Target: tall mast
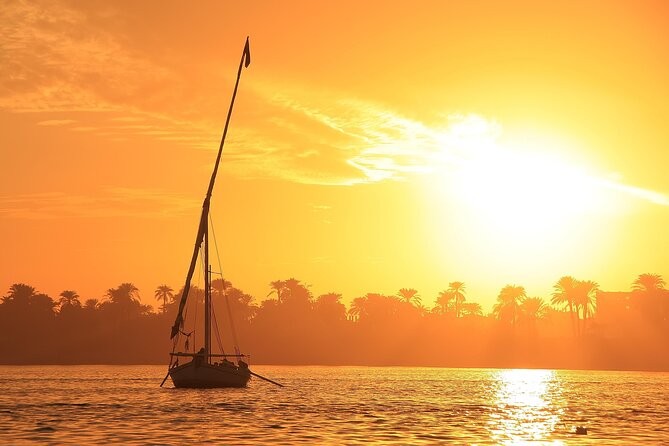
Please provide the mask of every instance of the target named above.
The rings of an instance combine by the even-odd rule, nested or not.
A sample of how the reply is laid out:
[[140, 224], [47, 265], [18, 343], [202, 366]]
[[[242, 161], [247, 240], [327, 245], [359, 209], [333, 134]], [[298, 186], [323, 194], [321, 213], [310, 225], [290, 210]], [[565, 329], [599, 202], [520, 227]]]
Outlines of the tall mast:
[[[183, 324], [183, 311], [185, 307], [189, 291], [192, 278], [197, 262], [198, 253], [208, 231], [208, 221], [210, 202], [226, 136], [228, 129], [241, 75], [242, 67], [247, 67], [250, 63], [250, 55], [249, 38], [247, 37], [239, 66], [235, 85], [228, 113], [215, 164], [204, 201], [193, 253], [179, 305], [177, 316], [171, 330], [171, 338], [175, 337], [181, 329]], [[209, 263], [205, 260], [206, 275], [208, 275]], [[209, 291], [207, 286], [205, 293], [205, 299]], [[205, 247], [205, 255], [208, 259], [208, 253]], [[208, 315], [208, 310], [206, 310], [204, 315]]]
[[209, 249], [208, 224], [204, 236], [204, 261], [206, 270], [205, 279], [205, 299], [204, 306], [205, 310], [204, 319], [204, 338], [205, 362], [209, 363], [211, 348], [211, 273], [211, 269], [209, 263]]

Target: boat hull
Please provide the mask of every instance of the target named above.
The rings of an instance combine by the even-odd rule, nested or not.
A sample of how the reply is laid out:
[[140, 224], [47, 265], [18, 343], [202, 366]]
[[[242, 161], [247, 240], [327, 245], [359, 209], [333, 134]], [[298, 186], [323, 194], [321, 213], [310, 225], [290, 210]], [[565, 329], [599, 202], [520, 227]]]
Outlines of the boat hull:
[[191, 362], [172, 368], [169, 373], [175, 388], [237, 388], [246, 387], [251, 376], [248, 368], [242, 368], [230, 365], [226, 365], [222, 366], [203, 363], [198, 364], [196, 360]]

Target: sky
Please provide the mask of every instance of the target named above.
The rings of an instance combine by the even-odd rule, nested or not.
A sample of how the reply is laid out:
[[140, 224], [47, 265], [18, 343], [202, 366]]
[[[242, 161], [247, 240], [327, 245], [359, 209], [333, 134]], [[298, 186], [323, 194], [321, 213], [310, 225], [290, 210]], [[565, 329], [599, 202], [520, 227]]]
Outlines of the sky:
[[72, 288], [84, 299], [102, 297], [107, 289], [126, 281], [136, 284], [144, 302], [156, 305], [153, 295], [157, 285], [184, 286], [202, 202], [219, 143], [245, 39], [250, 36], [251, 65], [244, 70], [212, 202], [212, 220], [221, 264], [212, 267], [259, 301], [268, 296], [270, 281], [294, 277], [309, 285], [314, 294], [342, 292], [345, 302], [369, 292], [393, 294], [401, 288], [416, 288], [428, 308], [450, 281], [465, 281], [468, 298], [490, 308], [500, 289], [507, 284], [523, 285], [529, 295], [549, 298], [554, 283], [564, 274], [597, 282], [603, 290], [626, 290], [640, 273], [669, 274], [669, 179], [667, 175], [669, 131], [669, 3], [661, 1], [524, 2], [520, 1], [343, 1], [337, 2], [13, 1], [0, 8], [0, 292], [21, 281], [53, 296]]

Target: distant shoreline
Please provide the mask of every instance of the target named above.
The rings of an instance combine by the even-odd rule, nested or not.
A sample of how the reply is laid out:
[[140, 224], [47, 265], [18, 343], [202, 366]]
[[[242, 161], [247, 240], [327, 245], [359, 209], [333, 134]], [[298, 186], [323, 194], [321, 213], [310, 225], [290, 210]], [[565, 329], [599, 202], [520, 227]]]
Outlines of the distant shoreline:
[[[264, 367], [320, 367], [383, 368], [423, 368], [446, 369], [462, 369], [483, 370], [487, 369], [498, 370], [518, 369], [586, 372], [590, 371], [595, 372], [632, 372], [655, 373], [669, 373], [669, 369], [643, 369], [593, 368], [544, 367], [514, 367], [492, 366], [459, 366], [426, 365], [388, 364], [313, 364], [301, 363], [297, 364], [275, 363], [261, 363], [253, 365]], [[121, 362], [115, 363], [110, 362], [104, 363], [16, 363], [0, 362], [0, 367], [68, 367], [91, 366], [166, 366], [166, 363], [125, 363]]]

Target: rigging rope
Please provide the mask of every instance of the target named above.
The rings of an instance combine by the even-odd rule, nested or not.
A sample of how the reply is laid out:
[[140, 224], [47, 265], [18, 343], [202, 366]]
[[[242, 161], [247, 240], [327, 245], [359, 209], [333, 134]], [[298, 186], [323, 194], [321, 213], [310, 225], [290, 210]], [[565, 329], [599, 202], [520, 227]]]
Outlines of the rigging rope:
[[219, 348], [222, 354], [226, 354], [225, 353], [220, 336], [219, 331], [219, 329], [214, 309], [212, 304], [212, 313], [215, 329], [215, 333], [218, 345]]
[[240, 353], [239, 344], [237, 338], [234, 322], [227, 292], [225, 292], [225, 281], [223, 277], [222, 263], [221, 263], [213, 221], [210, 213], [209, 216], [210, 226], [213, 238], [216, 255], [221, 273], [222, 282], [222, 289], [221, 289], [225, 302], [231, 329], [233, 340], [235, 353], [239, 355]]

